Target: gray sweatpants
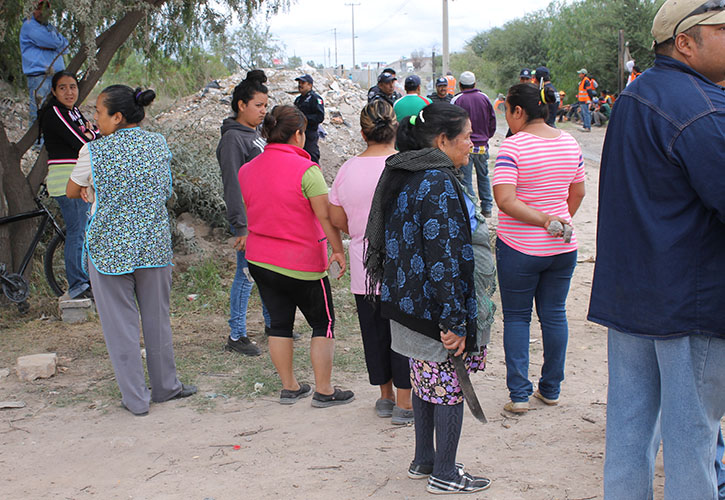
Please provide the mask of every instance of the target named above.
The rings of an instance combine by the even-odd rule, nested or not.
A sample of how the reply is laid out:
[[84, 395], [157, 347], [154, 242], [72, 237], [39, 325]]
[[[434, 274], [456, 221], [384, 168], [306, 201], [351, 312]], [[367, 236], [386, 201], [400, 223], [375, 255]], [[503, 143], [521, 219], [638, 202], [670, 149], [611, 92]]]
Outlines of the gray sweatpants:
[[[162, 403], [180, 392], [182, 385], [177, 376], [172, 341], [169, 310], [169, 301], [172, 271], [171, 267], [137, 269], [133, 273], [120, 275], [107, 275], [99, 273], [90, 260], [88, 266], [94, 298], [101, 321], [104, 336], [124, 405], [134, 414], [148, 412], [150, 400]], [[141, 324], [143, 332], [151, 391], [147, 388], [140, 350]], [[139, 325], [139, 311], [141, 321]]]

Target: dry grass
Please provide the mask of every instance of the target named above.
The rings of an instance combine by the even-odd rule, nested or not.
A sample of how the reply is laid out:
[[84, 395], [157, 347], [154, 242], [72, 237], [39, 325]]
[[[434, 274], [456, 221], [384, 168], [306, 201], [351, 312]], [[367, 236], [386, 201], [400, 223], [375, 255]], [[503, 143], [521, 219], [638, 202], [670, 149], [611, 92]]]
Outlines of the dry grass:
[[[251, 398], [280, 391], [279, 380], [268, 355], [259, 295], [254, 291], [249, 305], [248, 322], [249, 334], [264, 352], [262, 356], [251, 358], [225, 352], [223, 348], [228, 332], [228, 296], [234, 272], [234, 265], [212, 260], [203, 260], [185, 270], [176, 269], [171, 299], [171, 318], [177, 367], [180, 380], [198, 385], [203, 397], [195, 399], [200, 409], [213, 407], [218, 397]], [[30, 300], [31, 310], [25, 315], [20, 315], [13, 305], [0, 305], [0, 368], [13, 366], [18, 356], [42, 352], [56, 352], [61, 360], [62, 372], [50, 379], [16, 385], [23, 392], [14, 397], [40, 398], [49, 404], [60, 406], [83, 404], [98, 407], [116, 404], [121, 397], [116, 386], [98, 318], [79, 325], [68, 325], [59, 320], [56, 298], [44, 289], [40, 276], [35, 276], [33, 294]], [[332, 280], [333, 296], [336, 309], [336, 337], [335, 379], [344, 377], [344, 373], [360, 373], [366, 371], [354, 300], [349, 291], [349, 277], [339, 281]], [[304, 320], [299, 319], [295, 329], [303, 334], [303, 338], [295, 343], [295, 371], [302, 380], [313, 380], [308, 354], [311, 330]], [[191, 293], [199, 295], [193, 302], [186, 299]]]

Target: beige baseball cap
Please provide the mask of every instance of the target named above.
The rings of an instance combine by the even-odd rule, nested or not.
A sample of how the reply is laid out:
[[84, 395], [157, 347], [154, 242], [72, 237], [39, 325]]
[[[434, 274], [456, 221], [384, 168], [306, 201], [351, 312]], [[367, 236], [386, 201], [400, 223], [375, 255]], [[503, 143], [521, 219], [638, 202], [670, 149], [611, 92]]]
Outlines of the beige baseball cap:
[[658, 11], [654, 19], [651, 32], [657, 44], [665, 42], [695, 25], [712, 25], [725, 24], [725, 0], [667, 0]]

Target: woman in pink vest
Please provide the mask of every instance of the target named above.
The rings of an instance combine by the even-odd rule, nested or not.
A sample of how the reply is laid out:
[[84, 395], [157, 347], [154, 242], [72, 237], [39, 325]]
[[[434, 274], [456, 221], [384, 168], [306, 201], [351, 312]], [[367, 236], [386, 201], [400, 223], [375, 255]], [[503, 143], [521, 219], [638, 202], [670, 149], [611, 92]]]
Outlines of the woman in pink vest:
[[280, 404], [292, 404], [312, 393], [311, 385], [298, 382], [293, 371], [293, 330], [296, 308], [301, 310], [313, 330], [310, 356], [315, 378], [315, 391], [312, 401], [312, 407], [326, 407], [349, 403], [355, 398], [353, 392], [331, 386], [331, 375], [334, 350], [334, 310], [328, 276], [327, 240], [332, 246], [331, 262], [339, 264], [338, 278], [344, 273], [346, 265], [340, 233], [331, 223], [328, 212], [328, 190], [320, 169], [304, 150], [306, 118], [295, 106], [284, 105], [275, 107], [264, 119], [263, 134], [268, 143], [264, 152], [239, 169], [239, 181], [248, 216], [248, 233], [246, 252], [250, 272], [270, 313], [271, 325], [268, 330], [270, 355], [282, 382]]

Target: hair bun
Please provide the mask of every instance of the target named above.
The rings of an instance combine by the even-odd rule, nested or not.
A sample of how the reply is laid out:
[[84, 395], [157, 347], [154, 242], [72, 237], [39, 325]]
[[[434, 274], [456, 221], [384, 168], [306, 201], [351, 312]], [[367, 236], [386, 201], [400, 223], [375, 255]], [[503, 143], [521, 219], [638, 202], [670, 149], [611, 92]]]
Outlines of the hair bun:
[[556, 96], [554, 91], [552, 87], [548, 85], [544, 86], [544, 94], [546, 103], [552, 104], [556, 102]]
[[245, 80], [257, 82], [261, 84], [267, 82], [267, 77], [263, 70], [255, 69], [257, 70], [252, 70], [247, 73]]
[[150, 89], [144, 91], [138, 86], [134, 91], [134, 95], [135, 103], [140, 106], [145, 107], [152, 103], [156, 96], [155, 92]]

